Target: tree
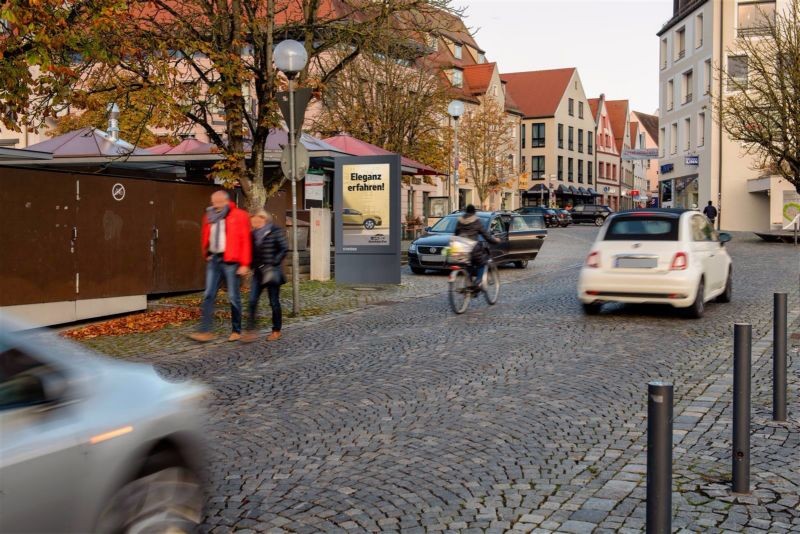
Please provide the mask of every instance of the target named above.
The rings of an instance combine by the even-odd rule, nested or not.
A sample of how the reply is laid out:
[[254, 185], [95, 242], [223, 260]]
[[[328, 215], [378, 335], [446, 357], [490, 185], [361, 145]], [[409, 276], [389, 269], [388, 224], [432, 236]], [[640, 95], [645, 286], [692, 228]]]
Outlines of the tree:
[[800, 0], [791, 0], [786, 10], [775, 14], [774, 18], [768, 13], [761, 10], [755, 31], [741, 33], [734, 48], [728, 51], [727, 67], [717, 66], [716, 71], [727, 87], [726, 94], [716, 96], [715, 107], [717, 120], [730, 137], [744, 143], [748, 152], [757, 158], [759, 166], [785, 178], [800, 192]]
[[[274, 43], [285, 38], [295, 38], [303, 43], [310, 58], [307, 67], [299, 76], [300, 85], [321, 87], [359, 56], [363, 47], [374, 39], [378, 32], [394, 22], [396, 31], [412, 31], [398, 22], [406, 14], [423, 17], [451, 9], [448, 0], [398, 0], [379, 2], [368, 0], [126, 0], [124, 16], [116, 16], [101, 35], [90, 34], [84, 46], [93, 52], [75, 60], [81, 71], [50, 86], [51, 94], [70, 92], [70, 98], [83, 103], [93, 94], [142, 95], [142, 99], [168, 106], [188, 123], [199, 126], [226, 157], [215, 167], [216, 176], [227, 182], [241, 184], [251, 209], [263, 206], [268, 196], [279, 188], [284, 179], [279, 173], [264, 175], [265, 142], [271, 130], [282, 123], [276, 104], [276, 93], [286, 87], [285, 78], [274, 67], [272, 53]], [[43, 25], [35, 18], [29, 31], [46, 33], [54, 44], [69, 32], [61, 24]], [[28, 55], [29, 65], [38, 65], [36, 57]], [[224, 124], [224, 132], [219, 131], [218, 123]], [[53, 105], [42, 111], [53, 112]]]
[[422, 162], [439, 169], [446, 169], [448, 156], [443, 136], [447, 105], [449, 97], [439, 70], [422, 63], [419, 49], [410, 48], [401, 42], [387, 44], [387, 39], [382, 39], [379, 47], [363, 52], [360, 58], [346, 67], [324, 87], [321, 112], [311, 129], [325, 136], [335, 135], [343, 132], [388, 150]]
[[513, 122], [509, 119], [500, 103], [493, 99], [484, 98], [479, 106], [466, 112], [460, 120], [459, 129], [459, 150], [461, 158], [466, 165], [467, 174], [473, 181], [481, 207], [485, 207], [485, 201], [491, 193], [502, 189], [512, 173], [512, 163], [508, 158], [513, 142], [512, 134]]

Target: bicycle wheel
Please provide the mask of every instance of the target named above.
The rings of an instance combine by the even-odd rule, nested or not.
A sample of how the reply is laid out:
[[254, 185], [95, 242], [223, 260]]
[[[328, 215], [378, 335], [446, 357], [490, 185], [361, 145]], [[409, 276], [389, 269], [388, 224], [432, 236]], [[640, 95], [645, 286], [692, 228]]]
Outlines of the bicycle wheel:
[[488, 304], [493, 305], [497, 302], [500, 288], [500, 281], [498, 269], [496, 265], [490, 264], [487, 268], [484, 284], [483, 291]]
[[470, 278], [467, 272], [463, 268], [455, 271], [451, 272], [449, 280], [449, 300], [452, 310], [457, 314], [461, 314], [465, 312], [469, 305], [471, 297]]

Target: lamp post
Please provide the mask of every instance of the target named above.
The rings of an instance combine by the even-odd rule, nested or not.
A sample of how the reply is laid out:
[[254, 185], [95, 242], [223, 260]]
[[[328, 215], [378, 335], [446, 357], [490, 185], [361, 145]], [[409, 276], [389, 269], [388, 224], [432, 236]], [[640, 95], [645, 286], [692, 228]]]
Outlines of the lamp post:
[[300, 42], [293, 40], [284, 40], [277, 44], [273, 52], [273, 58], [276, 67], [285, 74], [288, 80], [289, 104], [290, 111], [288, 124], [289, 130], [290, 155], [292, 206], [292, 298], [293, 304], [292, 309], [293, 315], [297, 316], [300, 310], [299, 295], [299, 263], [298, 246], [297, 193], [297, 140], [294, 113], [295, 104], [294, 99], [295, 81], [296, 75], [305, 68], [308, 58], [305, 48]]
[[459, 206], [458, 174], [459, 160], [458, 129], [458, 121], [464, 112], [464, 104], [458, 100], [452, 100], [448, 106], [448, 114], [454, 119], [454, 166], [453, 189], [453, 204], [457, 210]]

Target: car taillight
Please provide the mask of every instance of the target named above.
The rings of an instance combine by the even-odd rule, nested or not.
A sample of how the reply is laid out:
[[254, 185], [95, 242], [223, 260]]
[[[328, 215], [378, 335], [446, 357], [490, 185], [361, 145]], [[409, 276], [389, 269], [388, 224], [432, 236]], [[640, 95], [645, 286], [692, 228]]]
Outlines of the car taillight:
[[688, 255], [684, 252], [677, 252], [674, 257], [671, 266], [671, 270], [686, 270], [688, 267]]
[[589, 254], [586, 261], [586, 266], [590, 268], [600, 268], [600, 256], [599, 252], [595, 251]]

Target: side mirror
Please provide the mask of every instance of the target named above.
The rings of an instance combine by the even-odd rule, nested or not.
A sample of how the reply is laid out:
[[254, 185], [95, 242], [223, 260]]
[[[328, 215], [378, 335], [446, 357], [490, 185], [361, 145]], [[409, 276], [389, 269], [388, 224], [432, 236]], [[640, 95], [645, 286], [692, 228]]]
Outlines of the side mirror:
[[430, 226], [426, 226], [424, 229], [425, 232], [428, 233], [431, 231], [432, 227]]
[[723, 245], [728, 242], [732, 240], [732, 238], [731, 234], [724, 232], [720, 232], [719, 235], [719, 242]]

